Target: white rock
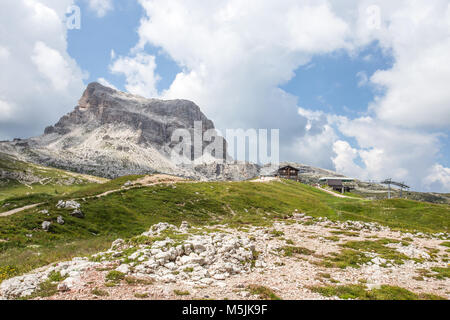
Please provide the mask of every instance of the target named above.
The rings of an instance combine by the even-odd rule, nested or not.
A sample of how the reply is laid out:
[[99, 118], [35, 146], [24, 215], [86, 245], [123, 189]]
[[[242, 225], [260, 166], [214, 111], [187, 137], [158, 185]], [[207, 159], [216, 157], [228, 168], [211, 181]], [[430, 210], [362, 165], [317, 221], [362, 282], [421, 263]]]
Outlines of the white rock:
[[115, 269], [117, 270], [115, 271], [123, 272], [121, 273], [128, 274], [130, 271], [130, 266], [127, 264], [123, 264], [121, 265]]
[[51, 222], [47, 221], [44, 221], [42, 224], [42, 228], [44, 231], [48, 231], [51, 225]]
[[69, 209], [78, 209], [82, 206], [77, 202], [72, 200], [66, 201], [60, 200], [57, 205], [56, 207], [58, 208]]
[[65, 222], [62, 216], [58, 216], [57, 219], [57, 223], [61, 225], [63, 225]]

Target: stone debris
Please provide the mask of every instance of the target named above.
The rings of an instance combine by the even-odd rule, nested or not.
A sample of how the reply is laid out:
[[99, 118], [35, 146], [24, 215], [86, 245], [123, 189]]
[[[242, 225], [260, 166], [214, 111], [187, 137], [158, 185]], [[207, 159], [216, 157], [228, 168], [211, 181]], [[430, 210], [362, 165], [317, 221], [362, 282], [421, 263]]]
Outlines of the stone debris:
[[[130, 240], [118, 239], [113, 242], [109, 250], [93, 255], [90, 259], [80, 258], [35, 270], [29, 274], [3, 281], [0, 286], [0, 299], [10, 299], [29, 296], [38, 290], [40, 284], [46, 281], [52, 272], [59, 272], [63, 280], [56, 284], [58, 292], [52, 299], [92, 299], [92, 288], [102, 288], [110, 293], [105, 299], [135, 299], [136, 289], [148, 293], [150, 299], [176, 299], [180, 297], [174, 295], [173, 290], [189, 291], [191, 295], [186, 298], [241, 299], [258, 299], [258, 296], [249, 294], [247, 287], [253, 284], [273, 289], [282, 299], [326, 299], [321, 295], [310, 290], [310, 286], [340, 285], [365, 283], [368, 289], [378, 288], [382, 285], [398, 286], [414, 292], [430, 293], [449, 298], [447, 279], [426, 278], [420, 281], [417, 276], [421, 270], [430, 270], [435, 267], [447, 267], [445, 248], [439, 245], [448, 234], [442, 234], [436, 239], [426, 233], [419, 237], [414, 234], [400, 232], [372, 223], [349, 221], [343, 223], [322, 218], [307, 217], [297, 210], [290, 221], [278, 221], [270, 228], [249, 226], [247, 230], [237, 230], [225, 225], [201, 228], [193, 227], [186, 222], [177, 227], [167, 223], [156, 224], [148, 231]], [[341, 252], [344, 241], [375, 241], [383, 238], [398, 241], [385, 244], [410, 258], [399, 265], [376, 252], [363, 252], [369, 261], [356, 267], [338, 268], [328, 268], [320, 264], [323, 258]], [[126, 280], [107, 287], [107, 274], [112, 271], [118, 271], [132, 279], [149, 280], [148, 284], [130, 285]], [[286, 246], [305, 248], [313, 253], [282, 255]], [[326, 239], [340, 229], [339, 241]], [[409, 236], [414, 241], [399, 241]], [[273, 235], [272, 229], [283, 236]]]
[[62, 209], [79, 209], [81, 208], [81, 204], [73, 200], [63, 201], [65, 200], [61, 200], [57, 203], [56, 207]]
[[63, 201], [65, 200], [61, 200], [57, 203], [56, 207], [62, 209], [73, 209], [73, 210], [70, 214], [70, 215], [81, 219], [85, 217], [83, 212], [81, 210], [81, 204], [73, 200]]
[[127, 181], [123, 186], [125, 187], [129, 187], [133, 185], [133, 182], [132, 181]]
[[98, 265], [96, 262], [91, 262], [86, 258], [75, 258], [71, 261], [59, 263], [54, 266], [49, 266], [38, 269], [28, 274], [3, 281], [0, 285], [0, 298], [9, 299], [23, 298], [31, 295], [38, 289], [41, 283], [47, 281], [52, 272], [59, 272], [61, 276], [67, 278], [58, 285], [58, 290], [63, 291], [71, 290], [81, 283], [81, 276], [83, 272]]
[[175, 239], [180, 238], [184, 235], [187, 239], [182, 241], [172, 239], [168, 237], [163, 240], [154, 241], [151, 245], [141, 245], [132, 253], [127, 256], [123, 256], [124, 252], [134, 247], [121, 239], [114, 241], [110, 250], [93, 256], [101, 261], [108, 261], [110, 257], [120, 257], [121, 265], [115, 269], [123, 273], [139, 277], [148, 276], [167, 283], [181, 281], [203, 285], [209, 285], [218, 280], [224, 280], [234, 275], [251, 271], [252, 267], [261, 267], [265, 265], [254, 257], [255, 245], [247, 238], [238, 238], [232, 235], [215, 232], [207, 234], [185, 234], [186, 230], [191, 229], [187, 222], [183, 222], [179, 228], [166, 223], [160, 223], [152, 227], [149, 231], [142, 234], [143, 237], [159, 237], [168, 231], [174, 234]]
[[62, 216], [58, 216], [57, 219], [57, 223], [61, 225], [64, 225], [65, 222]]
[[400, 243], [393, 243], [385, 245], [388, 247], [395, 248], [398, 252], [402, 253], [411, 258], [420, 259], [430, 259], [430, 255], [426, 252], [417, 248], [413, 245], [405, 246]]

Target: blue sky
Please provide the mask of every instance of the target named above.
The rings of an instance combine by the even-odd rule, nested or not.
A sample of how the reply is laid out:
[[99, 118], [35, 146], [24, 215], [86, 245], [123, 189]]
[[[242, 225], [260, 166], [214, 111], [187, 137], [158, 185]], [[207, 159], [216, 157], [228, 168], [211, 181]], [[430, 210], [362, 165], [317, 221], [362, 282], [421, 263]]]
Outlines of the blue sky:
[[[112, 74], [109, 69], [111, 62], [111, 50], [114, 50], [115, 54], [119, 56], [126, 56], [139, 40], [137, 30], [140, 24], [140, 20], [144, 13], [141, 6], [135, 1], [116, 1], [114, 9], [106, 14], [104, 17], [98, 17], [95, 12], [89, 9], [87, 3], [83, 1], [76, 3], [80, 6], [82, 14], [82, 27], [78, 30], [76, 29], [68, 31], [68, 52], [77, 62], [80, 67], [89, 73], [88, 82], [96, 81], [100, 78], [107, 78], [109, 82], [121, 90], [125, 90], [125, 77], [121, 75]], [[158, 92], [168, 88], [173, 81], [177, 73], [181, 70], [175, 62], [163, 51], [153, 46], [146, 45], [146, 52], [156, 56], [157, 67], [156, 72], [161, 76], [161, 80], [157, 84]]]
[[350, 56], [346, 51], [341, 51], [329, 54], [314, 57], [310, 63], [300, 68], [293, 79], [280, 88], [299, 97], [299, 105], [304, 108], [317, 110], [345, 115], [353, 117], [356, 115], [364, 114], [367, 110], [367, 106], [374, 98], [374, 88], [368, 84], [358, 85], [361, 79], [357, 76], [361, 71], [368, 77], [378, 70], [388, 69], [392, 67], [393, 60], [389, 54], [382, 52], [375, 42], [357, 54]]
[[[297, 70], [295, 77], [287, 83], [280, 86], [285, 91], [299, 97], [299, 105], [304, 108], [346, 115], [352, 117], [363, 114], [367, 111], [367, 105], [374, 99], [374, 88], [369, 85], [358, 86], [360, 79], [357, 74], [363, 71], [369, 78], [376, 70], [392, 68], [393, 60], [389, 53], [383, 53], [375, 42], [353, 56], [342, 50], [331, 54], [327, 54], [314, 57], [311, 62]], [[88, 71], [89, 75], [88, 82], [95, 81], [100, 78], [105, 78], [112, 84], [121, 90], [125, 90], [125, 79], [123, 75], [112, 74], [109, 69], [111, 62], [111, 49], [119, 56], [126, 56], [139, 40], [137, 31], [143, 12], [142, 7], [134, 1], [117, 2], [114, 10], [99, 19], [93, 11], [87, 9], [87, 4], [81, 0], [79, 4], [83, 12], [81, 29], [68, 31], [68, 52], [77, 62], [82, 69]], [[146, 44], [145, 52], [155, 56], [157, 67], [156, 72], [161, 78], [157, 85], [158, 92], [169, 88], [175, 77], [182, 69], [162, 49]]]

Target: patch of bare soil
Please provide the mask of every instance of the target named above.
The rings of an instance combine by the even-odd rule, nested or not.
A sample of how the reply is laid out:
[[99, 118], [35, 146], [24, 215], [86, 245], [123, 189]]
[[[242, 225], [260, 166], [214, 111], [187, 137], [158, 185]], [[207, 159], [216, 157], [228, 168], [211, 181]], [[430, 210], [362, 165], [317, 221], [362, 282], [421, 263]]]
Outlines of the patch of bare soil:
[[149, 175], [137, 180], [132, 183], [134, 185], [140, 184], [144, 186], [152, 185], [157, 184], [163, 184], [165, 183], [170, 184], [182, 182], [186, 182], [187, 180], [186, 179], [175, 176], [168, 175], [164, 174], [157, 174], [155, 175]]

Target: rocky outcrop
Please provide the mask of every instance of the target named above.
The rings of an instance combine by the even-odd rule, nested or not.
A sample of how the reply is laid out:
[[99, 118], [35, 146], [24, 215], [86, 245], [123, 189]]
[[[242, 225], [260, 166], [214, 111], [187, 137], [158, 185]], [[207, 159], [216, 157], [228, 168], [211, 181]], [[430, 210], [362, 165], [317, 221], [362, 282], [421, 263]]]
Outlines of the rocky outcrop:
[[0, 286], [0, 299], [14, 299], [28, 297], [37, 291], [42, 283], [49, 281], [52, 274], [58, 274], [60, 278], [64, 278], [61, 284], [61, 290], [63, 286], [68, 290], [73, 288], [80, 283], [82, 273], [88, 269], [95, 267], [98, 263], [88, 261], [88, 258], [75, 258], [71, 261], [63, 262], [50, 266], [45, 267], [35, 270], [31, 273], [3, 281]]
[[[255, 254], [255, 246], [249, 238], [238, 238], [233, 235], [217, 232], [206, 234], [189, 234], [189, 225], [185, 222], [179, 228], [166, 223], [160, 223], [152, 227], [149, 231], [142, 234], [136, 241], [145, 242], [146, 237], [151, 245], [141, 245], [136, 249], [135, 244], [121, 240], [116, 240], [109, 251], [97, 254], [93, 258], [100, 261], [116, 261], [119, 256], [121, 264], [116, 270], [120, 272], [138, 277], [150, 276], [155, 280], [168, 283], [180, 281], [205, 285], [210, 285], [216, 280], [222, 280], [241, 273], [250, 272], [256, 263], [263, 265]], [[133, 249], [131, 254], [123, 255]], [[187, 237], [183, 242], [178, 239]], [[174, 237], [165, 237], [165, 235], [174, 235]], [[153, 241], [161, 238], [161, 240]]]

